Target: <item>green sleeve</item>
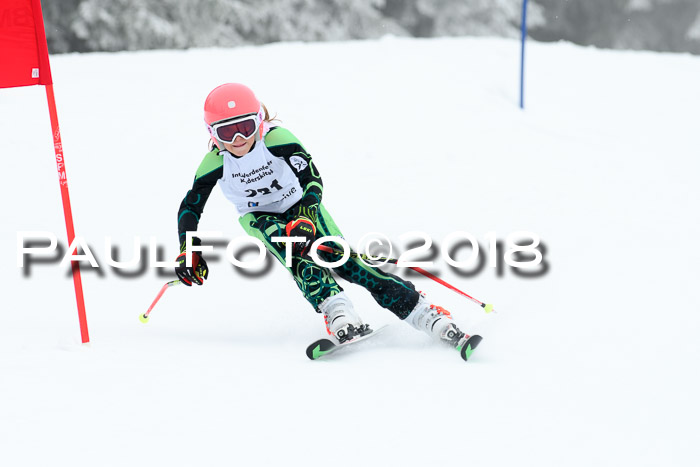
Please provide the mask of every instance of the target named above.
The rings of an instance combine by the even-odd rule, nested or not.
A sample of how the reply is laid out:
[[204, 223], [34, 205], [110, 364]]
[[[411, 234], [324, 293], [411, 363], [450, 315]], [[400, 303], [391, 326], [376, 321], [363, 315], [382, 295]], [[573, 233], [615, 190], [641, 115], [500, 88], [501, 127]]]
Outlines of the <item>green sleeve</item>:
[[206, 154], [197, 171], [194, 179], [192, 187], [187, 193], [181, 203], [178, 213], [178, 234], [180, 244], [185, 238], [186, 231], [196, 231], [200, 219], [203, 212], [204, 207], [213, 188], [217, 182], [223, 175], [223, 158], [219, 153], [218, 149], [215, 149]]

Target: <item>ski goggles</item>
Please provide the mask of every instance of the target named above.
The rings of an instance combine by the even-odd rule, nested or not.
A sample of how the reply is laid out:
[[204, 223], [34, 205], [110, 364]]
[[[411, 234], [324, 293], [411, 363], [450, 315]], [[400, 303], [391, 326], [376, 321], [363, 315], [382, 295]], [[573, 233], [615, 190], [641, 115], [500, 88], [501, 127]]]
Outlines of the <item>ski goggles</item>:
[[260, 121], [257, 114], [253, 114], [241, 118], [220, 122], [210, 126], [209, 129], [212, 136], [218, 140], [225, 143], [232, 143], [239, 135], [245, 139], [248, 139], [254, 135], [259, 127]]

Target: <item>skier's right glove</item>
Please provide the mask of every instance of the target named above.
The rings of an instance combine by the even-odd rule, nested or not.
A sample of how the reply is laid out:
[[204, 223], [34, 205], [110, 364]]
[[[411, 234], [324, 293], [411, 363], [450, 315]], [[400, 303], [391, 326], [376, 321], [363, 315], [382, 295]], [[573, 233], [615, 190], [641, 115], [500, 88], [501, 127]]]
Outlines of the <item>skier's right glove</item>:
[[[206, 262], [197, 251], [192, 252], [192, 267], [186, 267], [186, 262], [185, 241], [181, 245], [181, 252], [176, 259], [177, 265], [175, 269], [175, 272], [180, 281], [184, 284], [190, 286], [194, 283], [201, 286], [208, 276], [208, 268]], [[197, 246], [201, 246], [201, 240], [196, 237], [192, 237], [192, 245]]]

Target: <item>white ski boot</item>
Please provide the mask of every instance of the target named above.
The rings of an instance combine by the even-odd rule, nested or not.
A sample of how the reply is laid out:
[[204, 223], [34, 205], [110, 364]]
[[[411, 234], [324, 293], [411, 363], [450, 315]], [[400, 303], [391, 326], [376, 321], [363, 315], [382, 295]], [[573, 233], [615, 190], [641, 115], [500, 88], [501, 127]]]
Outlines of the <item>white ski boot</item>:
[[356, 312], [351, 302], [343, 291], [324, 300], [318, 308], [323, 313], [326, 326], [328, 332], [337, 338], [340, 343], [352, 339], [358, 335], [365, 335], [369, 330], [369, 326], [362, 323], [362, 320]]
[[453, 321], [450, 312], [442, 307], [431, 304], [421, 292], [418, 302], [405, 321], [412, 325], [413, 327], [426, 333], [430, 336], [441, 341], [445, 342], [459, 350], [466, 343], [470, 336], [459, 330]]

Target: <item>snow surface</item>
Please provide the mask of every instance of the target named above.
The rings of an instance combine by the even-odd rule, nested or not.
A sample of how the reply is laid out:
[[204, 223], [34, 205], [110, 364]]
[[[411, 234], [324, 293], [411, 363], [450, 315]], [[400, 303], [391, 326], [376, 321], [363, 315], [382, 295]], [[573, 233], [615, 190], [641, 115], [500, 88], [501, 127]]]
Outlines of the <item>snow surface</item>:
[[[85, 237], [102, 269], [82, 268], [92, 344], [81, 346], [72, 283], [65, 265], [34, 264], [28, 277], [16, 265], [18, 231], [54, 231], [65, 246], [65, 235], [44, 91], [39, 87], [0, 90], [0, 144], [5, 176], [0, 237], [5, 265], [0, 271], [0, 466], [304, 465], [635, 466], [698, 466], [699, 375], [698, 250], [700, 57], [600, 50], [564, 44], [529, 44], [526, 112], [517, 109], [518, 42], [510, 40], [469, 38], [424, 40], [388, 38], [376, 41], [313, 44], [291, 43], [246, 48], [54, 56], [52, 63], [77, 234]], [[204, 288], [170, 288], [144, 326], [138, 320], [166, 279], [151, 269], [137, 278], [122, 278], [105, 265], [104, 240], [107, 235], [130, 256], [134, 237], [156, 237], [169, 261], [177, 252], [175, 214], [206, 148], [201, 106], [208, 90], [227, 80], [247, 83], [304, 143], [314, 157], [325, 182], [324, 202], [352, 245], [369, 231], [385, 232], [399, 247], [401, 233], [424, 230], [439, 244], [448, 233], [464, 229], [486, 244], [489, 231], [500, 239], [522, 229], [538, 233], [546, 245], [547, 274], [532, 280], [486, 268], [473, 278], [459, 277], [439, 259], [435, 268], [448, 281], [497, 307], [493, 315], [426, 278], [410, 278], [436, 302], [450, 310], [462, 328], [485, 336], [470, 363], [397, 320], [355, 285], [346, 288], [366, 320], [377, 325], [395, 323], [380, 336], [317, 363], [306, 359], [303, 348], [323, 333], [322, 319], [312, 311], [280, 264], [263, 278], [244, 278], [222, 259], [210, 262], [212, 276]], [[227, 239], [242, 235], [234, 211], [216, 188], [199, 228], [222, 231]]]

